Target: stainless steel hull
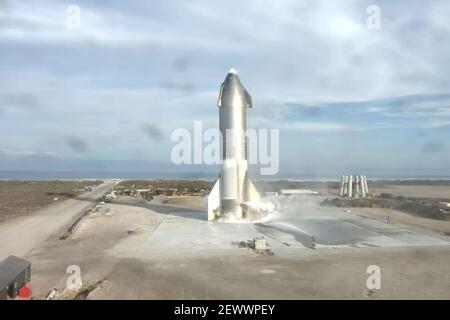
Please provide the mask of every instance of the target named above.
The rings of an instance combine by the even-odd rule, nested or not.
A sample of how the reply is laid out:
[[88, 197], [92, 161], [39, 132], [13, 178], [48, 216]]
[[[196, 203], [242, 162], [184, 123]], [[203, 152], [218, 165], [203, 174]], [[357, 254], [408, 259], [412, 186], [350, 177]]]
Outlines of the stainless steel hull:
[[221, 158], [223, 162], [220, 176], [213, 189], [208, 200], [208, 220], [214, 220], [223, 216], [232, 216], [237, 219], [242, 219], [247, 217], [247, 208], [241, 204], [250, 201], [259, 200], [259, 195], [247, 176], [248, 163], [247, 159], [246, 130], [246, 114], [247, 108], [252, 107], [251, 97], [241, 83], [238, 76], [234, 70], [230, 70], [221, 86], [218, 100], [219, 114], [219, 126], [222, 137], [221, 153]]

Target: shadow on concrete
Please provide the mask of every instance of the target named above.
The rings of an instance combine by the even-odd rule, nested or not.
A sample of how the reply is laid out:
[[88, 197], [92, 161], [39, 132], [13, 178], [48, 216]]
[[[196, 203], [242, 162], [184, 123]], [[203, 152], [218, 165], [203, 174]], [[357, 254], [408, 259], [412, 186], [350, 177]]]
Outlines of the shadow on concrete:
[[[158, 203], [154, 203], [147, 201], [143, 199], [139, 199], [121, 200], [120, 197], [111, 201], [112, 204], [128, 206], [132, 206], [141, 208], [145, 208], [156, 212], [162, 214], [171, 215], [189, 219], [191, 219], [207, 221], [207, 209], [194, 208], [187, 206], [164, 204]], [[99, 203], [101, 199], [96, 200], [90, 199], [81, 195], [72, 198], [81, 201], [94, 202]]]

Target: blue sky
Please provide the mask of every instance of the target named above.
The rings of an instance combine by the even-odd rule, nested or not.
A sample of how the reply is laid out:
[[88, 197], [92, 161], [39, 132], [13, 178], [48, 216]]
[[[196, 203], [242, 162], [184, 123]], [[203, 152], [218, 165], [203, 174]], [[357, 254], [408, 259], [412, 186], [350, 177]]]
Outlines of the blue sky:
[[[218, 122], [217, 97], [220, 84], [231, 67], [238, 69], [242, 81], [252, 95], [255, 107], [248, 112], [249, 127], [280, 129], [280, 165], [283, 172], [359, 169], [382, 173], [402, 171], [449, 175], [450, 163], [450, 3], [445, 1], [277, 1], [108, 1], [2, 1], [0, 6], [0, 169], [105, 169], [130, 170], [134, 169], [167, 170], [173, 145], [169, 134], [176, 128], [193, 129], [193, 120], [203, 120], [206, 127], [216, 127]], [[377, 4], [381, 10], [381, 30], [369, 30], [366, 26], [367, 6]], [[67, 6], [73, 4], [81, 8], [81, 30], [66, 29]]]

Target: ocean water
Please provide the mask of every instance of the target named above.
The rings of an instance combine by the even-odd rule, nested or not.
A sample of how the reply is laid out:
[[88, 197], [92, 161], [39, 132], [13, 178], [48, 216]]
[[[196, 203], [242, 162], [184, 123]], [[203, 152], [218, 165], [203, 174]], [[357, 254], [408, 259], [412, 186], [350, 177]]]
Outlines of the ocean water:
[[[101, 180], [143, 180], [162, 179], [185, 180], [214, 180], [218, 178], [218, 173], [197, 173], [193, 172], [185, 173], [175, 172], [177, 173], [143, 172], [103, 172], [87, 171], [83, 172], [79, 171], [0, 171], [0, 180], [15, 180], [34, 181], [57, 180], [92, 180], [96, 179]], [[296, 173], [294, 174], [280, 174], [272, 176], [265, 176], [251, 175], [253, 180], [283, 180], [300, 181], [304, 180], [309, 181], [340, 181], [340, 174], [311, 174], [307, 173], [301, 174]], [[367, 174], [368, 180], [450, 180], [450, 175], [425, 175], [403, 174], [384, 174]]]
[[84, 172], [74, 171], [0, 171], [0, 180], [15, 180], [34, 181], [57, 180], [142, 180], [165, 179], [175, 179], [194, 180], [199, 179], [212, 180], [218, 176], [213, 174], [193, 173], [162, 173], [140, 172], [93, 172], [88, 171]]

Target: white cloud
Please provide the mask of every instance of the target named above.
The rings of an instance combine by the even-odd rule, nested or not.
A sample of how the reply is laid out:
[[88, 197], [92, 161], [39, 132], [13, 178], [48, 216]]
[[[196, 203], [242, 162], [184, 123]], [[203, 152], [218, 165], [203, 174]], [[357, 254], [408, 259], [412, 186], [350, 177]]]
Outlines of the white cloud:
[[425, 128], [433, 129], [438, 128], [449, 127], [450, 125], [450, 120], [443, 120], [437, 119], [434, 119], [427, 121], [422, 124], [422, 127]]
[[[450, 99], [420, 100], [407, 99], [404, 105], [374, 104], [383, 99], [413, 95], [424, 96], [447, 92], [450, 87], [449, 26], [445, 1], [426, 2], [420, 1], [381, 1], [382, 27], [378, 32], [366, 29], [367, 7], [372, 2], [351, 0], [335, 2], [325, 1], [231, 1], [213, 2], [204, 0], [192, 1], [113, 3], [79, 1], [82, 14], [81, 31], [66, 30], [66, 4], [57, 1], [29, 2], [17, 0], [7, 2], [6, 9], [0, 13], [0, 82], [0, 135], [9, 137], [0, 146], [12, 150], [17, 145], [25, 150], [46, 149], [50, 145], [57, 154], [73, 155], [64, 143], [65, 136], [73, 136], [90, 143], [85, 157], [97, 158], [102, 155], [113, 157], [141, 152], [142, 157], [159, 157], [162, 161], [169, 146], [163, 138], [174, 127], [189, 127], [193, 120], [204, 120], [207, 126], [217, 126], [217, 90], [228, 68], [233, 67], [240, 69], [242, 82], [253, 96], [255, 108], [249, 111], [249, 122], [258, 126], [283, 128], [293, 135], [300, 133], [322, 133], [331, 136], [340, 132], [368, 131], [387, 128], [408, 128], [400, 119], [431, 119], [427, 124], [413, 123], [411, 127], [446, 128], [450, 115]], [[280, 116], [281, 106], [290, 100], [305, 105], [325, 105], [343, 101], [363, 101], [359, 112], [366, 122], [356, 118], [348, 119], [336, 115], [310, 120], [301, 117], [287, 121]], [[161, 139], [150, 139], [142, 132], [144, 122], [162, 134]], [[186, 61], [186, 67], [177, 69], [173, 62], [180, 57]], [[23, 108], [32, 100], [19, 97], [35, 97], [35, 108]], [[392, 122], [377, 118], [390, 116]]]
[[349, 124], [334, 123], [320, 122], [309, 122], [297, 121], [295, 122], [288, 123], [283, 124], [282, 128], [288, 130], [304, 131], [315, 132], [330, 132], [341, 131], [357, 131], [362, 129], [361, 127], [357, 127]]
[[0, 158], [27, 158], [40, 159], [53, 158], [57, 155], [53, 152], [44, 151], [28, 150], [14, 150], [10, 149], [0, 148]]

